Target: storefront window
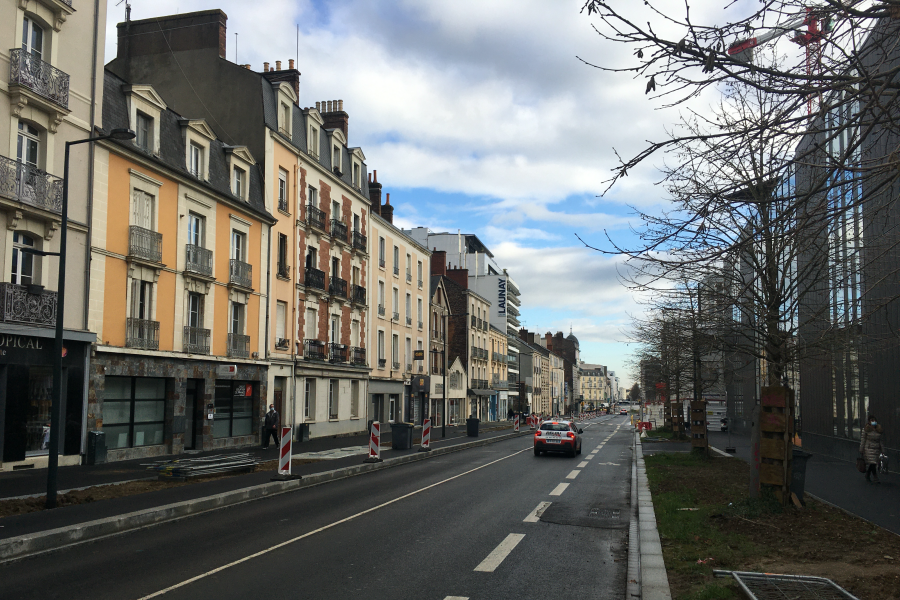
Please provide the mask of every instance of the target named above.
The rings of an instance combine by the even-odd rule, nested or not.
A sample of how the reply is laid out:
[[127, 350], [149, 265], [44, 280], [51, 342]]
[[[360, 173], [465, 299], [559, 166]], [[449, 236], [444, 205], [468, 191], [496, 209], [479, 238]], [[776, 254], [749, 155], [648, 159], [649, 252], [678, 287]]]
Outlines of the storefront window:
[[250, 435], [252, 431], [254, 398], [252, 382], [216, 381], [215, 416], [213, 424], [213, 438], [220, 438]]
[[45, 454], [49, 447], [52, 386], [52, 370], [48, 368], [30, 367], [28, 371], [28, 411], [26, 423], [26, 455]]
[[106, 377], [103, 404], [103, 430], [106, 434], [107, 449], [125, 448], [163, 444], [164, 438], [165, 404], [165, 378], [156, 378]]

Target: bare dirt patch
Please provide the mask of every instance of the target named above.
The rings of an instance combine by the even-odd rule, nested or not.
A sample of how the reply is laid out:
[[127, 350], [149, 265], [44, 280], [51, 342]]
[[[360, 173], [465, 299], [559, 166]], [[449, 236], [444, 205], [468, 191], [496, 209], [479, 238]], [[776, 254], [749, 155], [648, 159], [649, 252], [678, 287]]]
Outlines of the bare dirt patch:
[[672, 595], [678, 600], [740, 598], [736, 588], [723, 579], [713, 579], [713, 569], [767, 572], [827, 577], [863, 600], [900, 600], [900, 536], [806, 497], [807, 507], [783, 509], [772, 499], [748, 500], [749, 464], [733, 458], [703, 458], [682, 454], [659, 454], [645, 457]]

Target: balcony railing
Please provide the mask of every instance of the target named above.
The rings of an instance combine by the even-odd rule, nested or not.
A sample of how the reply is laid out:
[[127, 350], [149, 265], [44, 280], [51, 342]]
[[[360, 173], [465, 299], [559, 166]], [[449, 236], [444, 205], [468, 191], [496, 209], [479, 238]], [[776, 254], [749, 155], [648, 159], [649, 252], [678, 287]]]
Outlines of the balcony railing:
[[348, 241], [348, 229], [346, 224], [341, 221], [337, 219], [332, 219], [331, 224], [330, 235], [336, 239], [344, 242]]
[[406, 274], [406, 281], [409, 283], [413, 282], [412, 281], [412, 276], [411, 272], [407, 271]]
[[400, 370], [400, 362], [395, 360], [393, 361], [392, 362], [392, 366], [393, 370], [398, 371]]
[[472, 379], [470, 387], [473, 389], [488, 389], [488, 384], [487, 380], [476, 379]]
[[305, 270], [305, 286], [314, 288], [325, 291], [325, 273], [322, 271], [308, 266]]
[[135, 257], [157, 263], [161, 262], [162, 256], [162, 234], [139, 226], [130, 226], [129, 245], [129, 255]]
[[378, 368], [381, 369], [385, 369], [387, 363], [386, 359], [382, 358], [378, 358]]
[[395, 311], [392, 313], [392, 317], [393, 321], [399, 322], [400, 314], [400, 313]]
[[423, 281], [422, 279], [418, 279], [418, 287], [421, 288], [423, 287]]
[[419, 330], [423, 329], [423, 323], [422, 321], [418, 321], [418, 328]]
[[143, 349], [148, 350], [159, 350], [159, 334], [160, 322], [134, 318], [126, 318], [126, 347]]
[[412, 324], [412, 318], [408, 316], [406, 318], [406, 324], [407, 326], [411, 326]]
[[508, 364], [514, 365], [518, 365], [518, 356], [516, 355], [508, 355]]
[[304, 357], [308, 360], [318, 360], [323, 361], [327, 360], [326, 349], [326, 343], [319, 340], [311, 339], [306, 339], [304, 342]]
[[366, 366], [366, 349], [361, 347], [351, 347], [350, 357], [350, 361], [352, 365]]
[[471, 327], [475, 328], [476, 326], [477, 320], [476, 316], [473, 315], [469, 318], [471, 318]]
[[365, 252], [367, 248], [367, 237], [359, 231], [352, 231], [352, 248]]
[[352, 284], [350, 288], [350, 298], [351, 302], [356, 303], [362, 305], [366, 305], [366, 288], [355, 284]]
[[252, 265], [236, 259], [230, 259], [230, 275], [229, 282], [236, 285], [247, 288], [252, 288]]
[[335, 277], [331, 277], [329, 285], [329, 295], [344, 298], [348, 297], [347, 291], [348, 285], [346, 280]]
[[344, 363], [348, 362], [348, 348], [346, 345], [334, 343], [328, 343], [329, 357], [329, 361], [332, 363]]
[[383, 258], [379, 258], [379, 267], [381, 268], [385, 268], [386, 264], [385, 259]]
[[276, 338], [275, 349], [285, 351], [289, 349], [290, 345], [290, 340], [287, 338]]
[[0, 156], [0, 195], [33, 206], [56, 213], [61, 213], [62, 205], [62, 190], [63, 180], [47, 173], [31, 165]]
[[196, 354], [210, 354], [210, 330], [207, 329], [185, 326], [183, 330], [183, 351], [187, 353]]
[[187, 244], [186, 249], [185, 271], [211, 277], [213, 270], [213, 252], [197, 245]]
[[405, 372], [410, 373], [412, 373], [413, 369], [413, 367], [411, 363], [407, 363]]
[[313, 205], [309, 204], [307, 206], [307, 221], [311, 227], [315, 227], [323, 231], [326, 231], [326, 216], [324, 212]]
[[43, 290], [42, 286], [22, 286], [11, 283], [0, 283], [0, 322], [7, 323], [21, 323], [38, 325], [51, 327], [55, 325], [57, 309], [57, 293]]
[[386, 316], [385, 315], [385, 306], [381, 304], [379, 304], [378, 307], [378, 315], [382, 317]]
[[22, 85], [38, 95], [68, 110], [69, 94], [69, 75], [20, 48], [10, 50], [10, 68], [9, 83]]
[[289, 211], [288, 203], [286, 198], [279, 198], [278, 201], [278, 209], [283, 212], [288, 213]]
[[237, 358], [248, 358], [250, 355], [250, 337], [251, 336], [233, 333], [228, 333], [227, 340], [227, 356]]
[[492, 380], [491, 388], [497, 390], [501, 390], [508, 389], [508, 380], [500, 380], [498, 377]]
[[506, 355], [503, 355], [498, 352], [493, 352], [492, 354], [492, 358], [494, 362], [507, 362], [507, 358]]
[[291, 274], [290, 267], [287, 263], [279, 262], [277, 264], [277, 276], [284, 278], [289, 279]]

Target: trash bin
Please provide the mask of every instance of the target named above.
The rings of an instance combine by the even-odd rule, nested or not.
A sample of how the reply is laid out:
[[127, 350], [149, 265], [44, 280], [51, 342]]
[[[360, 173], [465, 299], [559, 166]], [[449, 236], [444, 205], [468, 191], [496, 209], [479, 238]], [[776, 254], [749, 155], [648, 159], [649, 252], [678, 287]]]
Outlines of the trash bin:
[[401, 450], [410, 449], [412, 446], [414, 424], [412, 423], [399, 422], [391, 424], [391, 432], [392, 448], [394, 449]]
[[103, 464], [107, 463], [107, 449], [105, 441], [105, 432], [99, 431], [88, 432], [86, 461], [88, 465]]
[[308, 423], [300, 423], [295, 426], [295, 436], [294, 441], [299, 442], [305, 442], [309, 441], [310, 432]]
[[477, 418], [466, 418], [467, 432], [467, 437], [478, 437], [479, 433], [479, 426], [480, 420]]
[[802, 503], [803, 499], [805, 484], [805, 477], [807, 461], [813, 454], [794, 448], [792, 454], [792, 476], [790, 489], [792, 494], [795, 494]]

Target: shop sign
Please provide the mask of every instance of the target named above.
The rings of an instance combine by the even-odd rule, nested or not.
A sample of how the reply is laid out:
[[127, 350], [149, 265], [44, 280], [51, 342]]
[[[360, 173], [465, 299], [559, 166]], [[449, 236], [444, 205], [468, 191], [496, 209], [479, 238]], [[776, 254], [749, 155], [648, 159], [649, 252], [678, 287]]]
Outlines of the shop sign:
[[234, 376], [236, 373], [236, 365], [217, 365], [216, 370], [216, 375], [221, 377], [224, 376]]
[[[0, 355], [6, 355], [7, 350], [18, 349], [44, 350], [44, 344], [53, 341], [42, 338], [29, 336], [7, 334], [9, 335], [0, 335]], [[63, 355], [65, 356], [65, 351]]]
[[236, 384], [234, 388], [234, 397], [252, 397], [252, 384]]
[[505, 316], [506, 314], [506, 280], [498, 277], [498, 315]]

